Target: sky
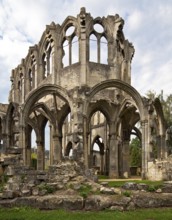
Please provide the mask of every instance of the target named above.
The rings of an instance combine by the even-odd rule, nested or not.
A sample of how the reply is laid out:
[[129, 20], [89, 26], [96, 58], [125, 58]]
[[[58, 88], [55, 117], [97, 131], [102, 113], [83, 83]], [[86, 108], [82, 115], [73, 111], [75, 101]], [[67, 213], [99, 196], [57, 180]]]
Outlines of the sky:
[[15, 68], [21, 61], [21, 59], [26, 57], [29, 47], [38, 43], [46, 26], [53, 21], [57, 24], [61, 24], [65, 20], [67, 16], [71, 15], [76, 17], [80, 12], [80, 7], [85, 7], [87, 12], [91, 13], [94, 18], [118, 14], [125, 20], [124, 31], [125, 38], [132, 42], [135, 48], [135, 54], [132, 63], [131, 76], [132, 80], [131, 85], [136, 88], [141, 95], [145, 95], [150, 90], [156, 92], [158, 95], [163, 89], [164, 95], [172, 94], [172, 0], [96, 0], [24, 0], [0, 0], [0, 103], [8, 103], [8, 96], [11, 85], [10, 80], [11, 70]]

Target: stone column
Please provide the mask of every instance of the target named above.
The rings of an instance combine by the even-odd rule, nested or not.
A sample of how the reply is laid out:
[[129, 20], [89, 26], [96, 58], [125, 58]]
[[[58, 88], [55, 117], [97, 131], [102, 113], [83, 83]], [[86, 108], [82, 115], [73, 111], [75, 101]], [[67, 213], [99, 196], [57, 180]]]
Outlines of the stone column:
[[83, 137], [83, 142], [84, 156], [84, 164], [86, 169], [90, 168], [89, 167], [89, 163], [88, 159], [89, 151], [90, 153], [88, 146], [89, 148], [88, 141], [87, 126], [87, 120], [84, 116], [84, 122]]
[[122, 163], [123, 176], [124, 178], [128, 178], [130, 177], [130, 173], [129, 158], [130, 160], [129, 155], [129, 140], [124, 140], [123, 143], [122, 153], [123, 157], [122, 155], [123, 159], [122, 157], [123, 165]]
[[8, 133], [6, 136], [6, 147], [7, 145], [6, 151], [10, 146], [10, 135]]
[[101, 164], [100, 169], [100, 173], [103, 174], [104, 172], [104, 154], [100, 154]]
[[20, 126], [19, 130], [20, 129], [19, 135], [20, 133], [19, 138], [19, 147], [22, 148], [23, 154], [22, 152], [23, 158], [23, 162], [25, 166], [27, 163], [27, 152], [26, 139], [25, 126]]
[[118, 166], [118, 141], [117, 141], [115, 133], [110, 133], [109, 136], [109, 177], [112, 178], [117, 178], [119, 177]]
[[157, 152], [157, 158], [160, 159], [161, 157], [161, 139], [159, 134], [156, 138]]
[[146, 179], [147, 178], [148, 166], [148, 157], [149, 151], [148, 136], [148, 121], [146, 120], [142, 121], [141, 120], [142, 136], [142, 179]]
[[109, 148], [106, 148], [105, 157], [105, 175], [108, 175], [109, 171]]
[[[85, 165], [85, 158], [86, 160], [87, 161], [87, 146], [84, 146], [84, 142], [86, 142], [86, 136], [84, 136], [84, 125], [82, 111], [82, 105], [80, 102], [80, 104], [78, 103], [79, 108], [75, 109], [75, 113], [73, 115], [74, 130], [73, 131], [73, 144], [74, 142], [73, 151], [73, 157], [82, 168], [83, 169]], [[88, 161], [87, 163], [86, 161], [86, 165], [88, 165]]]
[[80, 41], [79, 48], [79, 55], [81, 66], [81, 74], [80, 81], [81, 85], [83, 85], [87, 84], [87, 74], [86, 70], [87, 56], [87, 44], [86, 40], [87, 42], [86, 33], [86, 28], [85, 24], [86, 14], [85, 8], [81, 8], [80, 19], [80, 39], [79, 43]]
[[165, 135], [161, 135], [160, 137], [161, 143], [161, 158], [163, 159], [167, 158], [168, 154], [166, 146]]
[[44, 170], [44, 152], [43, 145], [42, 141], [36, 141], [37, 145], [37, 170]]
[[62, 158], [62, 149], [61, 145], [60, 136], [57, 134], [53, 134], [53, 164], [56, 164], [60, 162]]
[[26, 150], [27, 158], [27, 163], [26, 161], [27, 166], [31, 166], [31, 147], [29, 146], [28, 145]]
[[87, 154], [88, 158], [88, 168], [91, 168], [92, 166], [92, 158], [91, 145], [91, 137], [90, 133], [87, 133], [87, 141], [88, 155]]

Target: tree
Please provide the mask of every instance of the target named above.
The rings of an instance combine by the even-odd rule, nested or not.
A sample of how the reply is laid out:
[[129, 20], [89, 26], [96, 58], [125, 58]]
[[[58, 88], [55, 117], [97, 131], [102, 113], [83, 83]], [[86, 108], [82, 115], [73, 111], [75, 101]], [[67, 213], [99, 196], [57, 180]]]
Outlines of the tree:
[[163, 107], [164, 116], [167, 123], [167, 125], [169, 128], [172, 124], [172, 94], [171, 94], [167, 96], [165, 100], [162, 96], [162, 98], [161, 102]]
[[141, 145], [140, 141], [138, 137], [135, 138], [134, 137], [131, 141], [130, 146], [130, 166], [134, 166], [141, 167]]
[[31, 155], [31, 166], [36, 169], [37, 169], [37, 154], [34, 152], [32, 152]]
[[146, 94], [146, 96], [150, 99], [154, 100], [155, 98], [159, 98], [162, 105], [164, 115], [165, 121], [166, 119], [167, 127], [168, 127], [172, 126], [172, 94], [170, 94], [165, 97], [164, 96], [163, 92], [162, 90], [160, 94], [156, 94], [156, 92], [151, 90], [149, 90]]
[[152, 99], [152, 100], [156, 98], [156, 96], [157, 96], [155, 91], [151, 90], [148, 90], [146, 94], [147, 98]]

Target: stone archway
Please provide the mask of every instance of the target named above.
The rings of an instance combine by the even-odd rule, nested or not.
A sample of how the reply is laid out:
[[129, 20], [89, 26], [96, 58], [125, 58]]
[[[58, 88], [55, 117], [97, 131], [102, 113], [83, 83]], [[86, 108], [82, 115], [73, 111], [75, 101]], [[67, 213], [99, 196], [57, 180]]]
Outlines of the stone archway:
[[[56, 103], [57, 99], [56, 97], [61, 100], [65, 103], [71, 108], [69, 104], [70, 100], [65, 89], [61, 88], [60, 86], [50, 85], [45, 85], [36, 89], [32, 92], [30, 94], [27, 98], [26, 102], [21, 111], [21, 116], [20, 121], [21, 127], [20, 146], [24, 147], [23, 148], [23, 151], [24, 161], [26, 165], [27, 152], [26, 147], [26, 141], [27, 137], [26, 128], [27, 122], [28, 124], [29, 115], [34, 115], [31, 117], [38, 119], [35, 121], [38, 121], [41, 114], [43, 114], [43, 117], [50, 121], [52, 128], [51, 140], [53, 143], [53, 153], [50, 154], [53, 155], [53, 164], [56, 163], [61, 160], [62, 155], [61, 136], [61, 132], [59, 129], [60, 127], [59, 122], [61, 118], [57, 117], [57, 114], [64, 118], [63, 113], [60, 113], [60, 109], [59, 111]], [[42, 125], [39, 123], [35, 123], [38, 128], [38, 133], [36, 139], [37, 145], [37, 149], [41, 158], [39, 159], [38, 160], [38, 169], [43, 169], [44, 166], [42, 161], [43, 159], [44, 138]], [[50, 96], [50, 99], [54, 100], [54, 109], [52, 110], [55, 114], [51, 113], [52, 112], [48, 108], [44, 102], [44, 104], [39, 101], [40, 100], [46, 96]], [[39, 109], [42, 108], [41, 110]]]
[[[102, 137], [100, 135], [96, 135], [93, 140], [91, 146], [91, 157], [92, 163], [91, 163], [94, 168], [98, 169], [99, 173], [101, 174], [105, 174], [106, 156], [105, 149], [106, 151], [105, 147]], [[95, 159], [96, 157], [96, 161], [93, 159]], [[96, 164], [94, 163], [96, 162]]]
[[[92, 99], [98, 92], [108, 88], [110, 88], [114, 87], [121, 90], [122, 91], [126, 92], [134, 101], [139, 111], [141, 121], [142, 133], [142, 178], [146, 178], [146, 174], [148, 169], [148, 156], [149, 152], [148, 135], [148, 113], [145, 107], [144, 102], [142, 98], [136, 89], [135, 89], [130, 85], [120, 80], [114, 80], [116, 79], [112, 80], [107, 80], [100, 83], [96, 85], [88, 92], [87, 93], [88, 101], [86, 104], [85, 109], [88, 109], [89, 103]], [[116, 135], [115, 122], [116, 121], [112, 121], [110, 122], [109, 133], [109, 156], [110, 154], [109, 163], [109, 175], [112, 177], [117, 177], [119, 176], [118, 165], [118, 140]]]
[[68, 157], [70, 156], [71, 152], [72, 150], [73, 152], [73, 145], [71, 141], [69, 141], [65, 149], [64, 155]]

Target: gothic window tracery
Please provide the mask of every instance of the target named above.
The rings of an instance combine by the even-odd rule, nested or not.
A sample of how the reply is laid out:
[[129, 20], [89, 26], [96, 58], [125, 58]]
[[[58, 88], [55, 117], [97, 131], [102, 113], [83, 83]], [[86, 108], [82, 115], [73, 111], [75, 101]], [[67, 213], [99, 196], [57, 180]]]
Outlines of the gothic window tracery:
[[33, 74], [31, 69], [29, 69], [29, 82], [30, 90], [32, 90], [33, 84]]
[[45, 50], [42, 57], [43, 69], [44, 74], [44, 78], [46, 78], [51, 74], [53, 73], [53, 56], [54, 52], [53, 41], [52, 38], [50, 41], [49, 39], [49, 43], [48, 41], [45, 47]]
[[29, 67], [28, 73], [29, 85], [30, 91], [36, 87], [37, 70], [37, 66], [36, 59], [34, 55], [35, 54], [31, 54], [30, 69]]
[[67, 28], [62, 46], [63, 48], [63, 56], [62, 60], [63, 66], [64, 67], [71, 65], [79, 61], [79, 51], [78, 38], [76, 34], [75, 28], [72, 24], [71, 26]]
[[90, 36], [89, 41], [89, 59], [90, 61], [104, 64], [108, 64], [107, 59], [108, 61], [108, 46], [107, 39], [105, 37], [104, 28], [101, 24], [97, 23], [95, 23], [93, 27], [93, 30]]
[[21, 71], [20, 76], [18, 82], [18, 86], [19, 98], [21, 102], [23, 97], [24, 93], [23, 95], [24, 91], [24, 79], [23, 74]]

